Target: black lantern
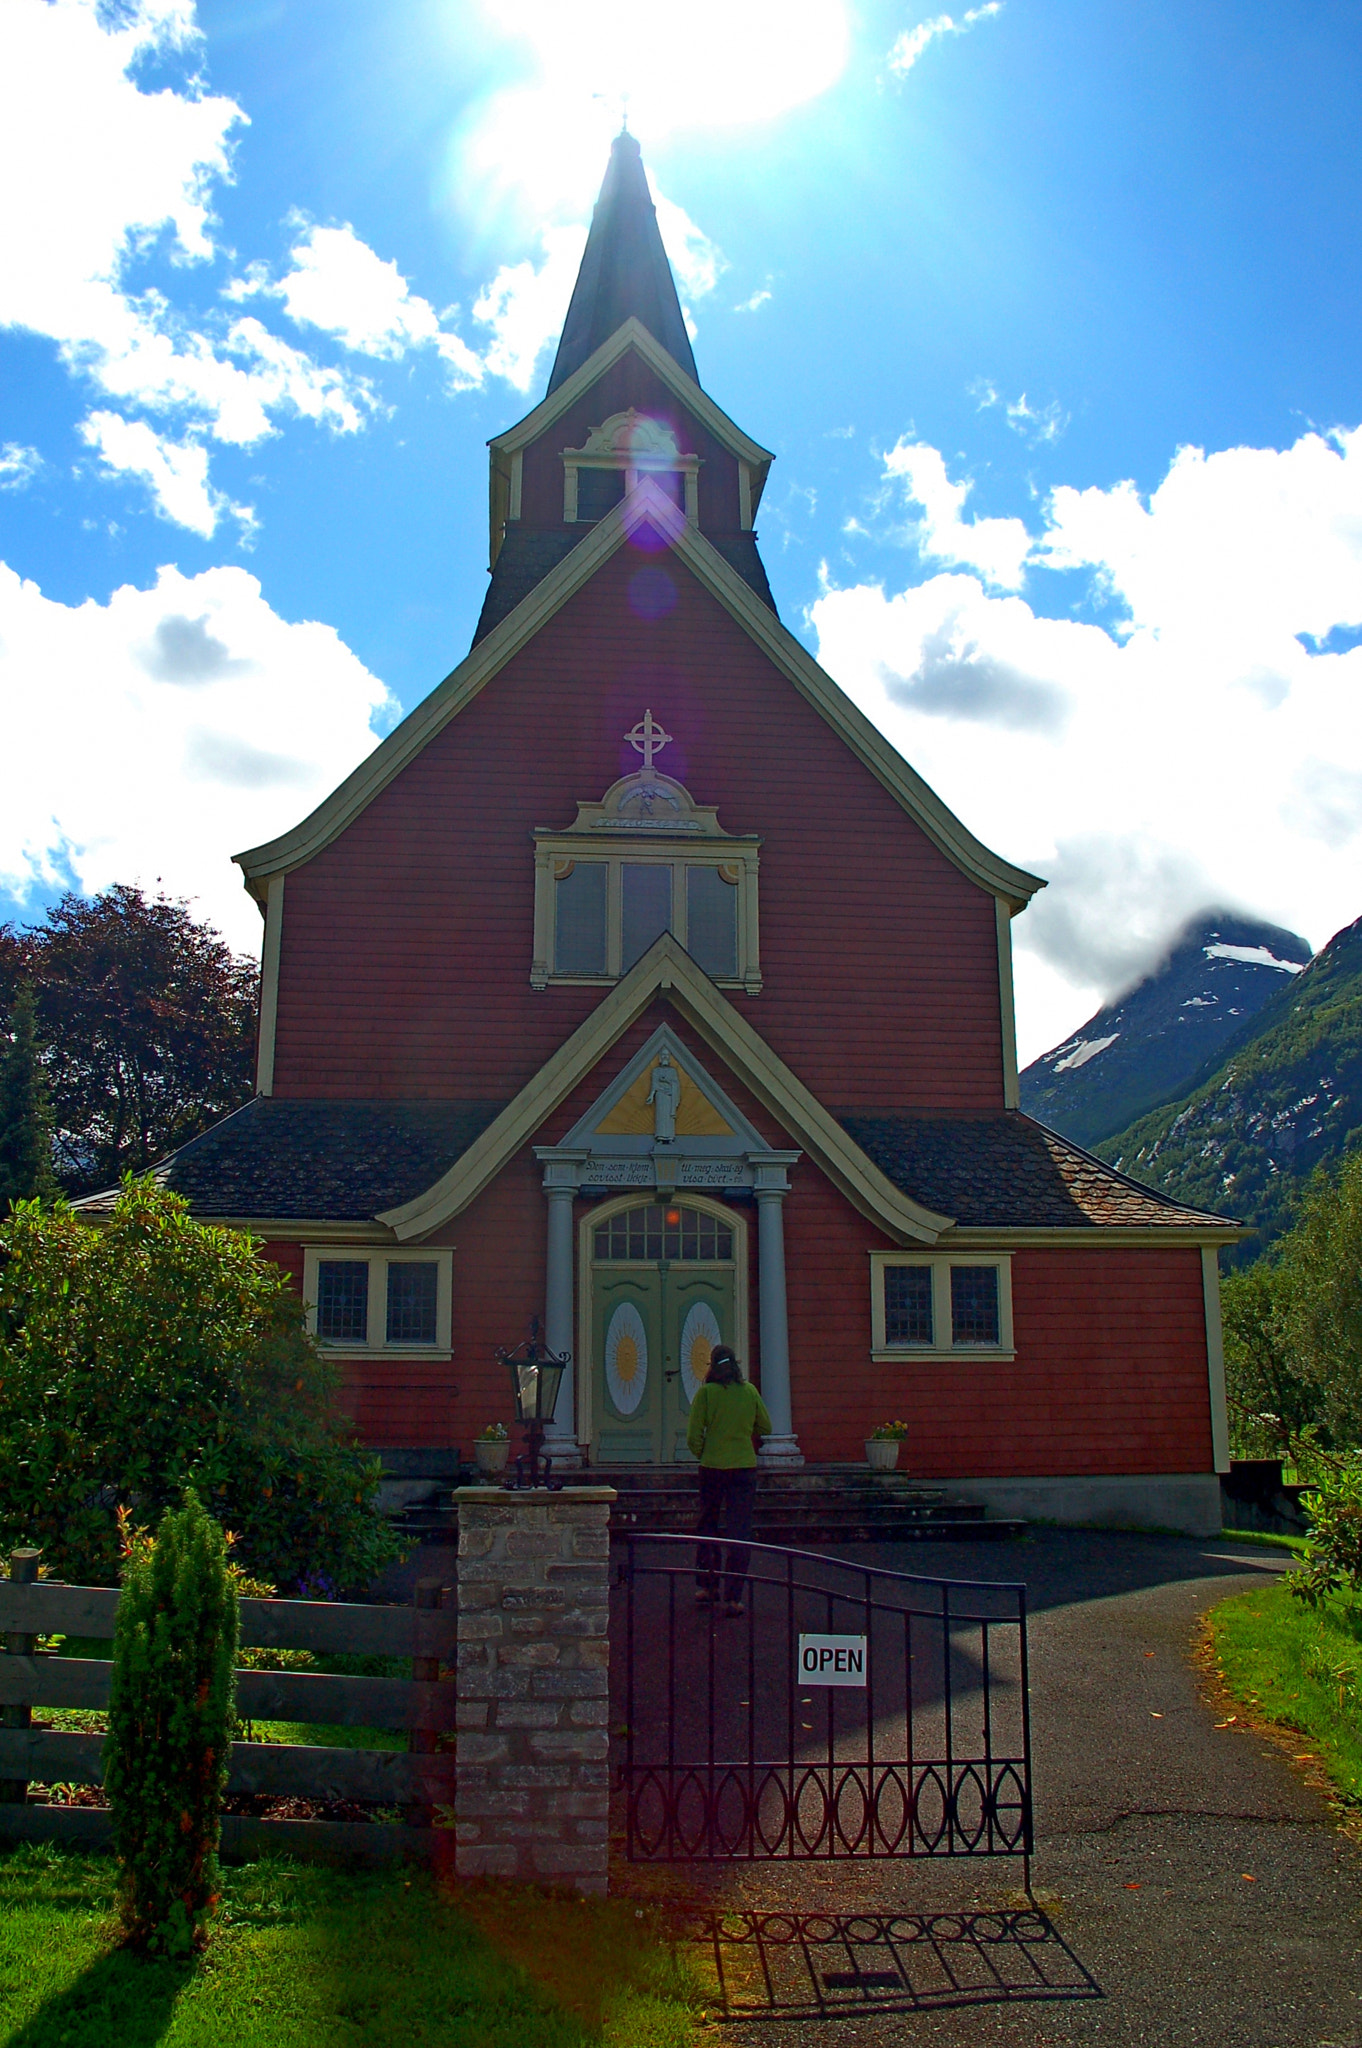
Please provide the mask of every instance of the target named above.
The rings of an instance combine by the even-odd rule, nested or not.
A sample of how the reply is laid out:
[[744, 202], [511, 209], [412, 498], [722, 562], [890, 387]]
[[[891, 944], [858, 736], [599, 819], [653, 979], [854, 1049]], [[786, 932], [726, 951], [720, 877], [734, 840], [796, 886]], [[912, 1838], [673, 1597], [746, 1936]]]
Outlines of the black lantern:
[[[495, 1355], [508, 1369], [511, 1377], [516, 1421], [526, 1428], [530, 1460], [530, 1486], [539, 1485], [540, 1453], [545, 1433], [544, 1425], [554, 1416], [563, 1374], [570, 1364], [570, 1353], [555, 1354], [540, 1339], [538, 1317], [532, 1319], [529, 1337], [512, 1351], [500, 1346]], [[546, 1484], [551, 1461], [545, 1461]]]

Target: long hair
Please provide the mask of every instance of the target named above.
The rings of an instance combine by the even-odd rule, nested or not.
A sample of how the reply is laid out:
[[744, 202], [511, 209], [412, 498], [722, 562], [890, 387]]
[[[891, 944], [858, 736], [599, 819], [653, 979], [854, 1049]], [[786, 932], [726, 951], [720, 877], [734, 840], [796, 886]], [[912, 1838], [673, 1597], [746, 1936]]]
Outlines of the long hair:
[[720, 1385], [738, 1384], [742, 1381], [742, 1373], [734, 1352], [729, 1346], [719, 1345], [712, 1350], [707, 1376], [708, 1382]]

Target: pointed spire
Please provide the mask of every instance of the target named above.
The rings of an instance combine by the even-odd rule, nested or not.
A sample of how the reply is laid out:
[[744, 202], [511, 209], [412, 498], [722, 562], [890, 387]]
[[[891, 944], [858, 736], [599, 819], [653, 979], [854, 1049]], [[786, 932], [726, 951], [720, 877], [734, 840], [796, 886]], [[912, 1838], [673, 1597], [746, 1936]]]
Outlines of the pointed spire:
[[633, 314], [689, 376], [699, 381], [669, 262], [662, 243], [637, 139], [624, 128], [615, 138], [548, 386], [550, 395]]

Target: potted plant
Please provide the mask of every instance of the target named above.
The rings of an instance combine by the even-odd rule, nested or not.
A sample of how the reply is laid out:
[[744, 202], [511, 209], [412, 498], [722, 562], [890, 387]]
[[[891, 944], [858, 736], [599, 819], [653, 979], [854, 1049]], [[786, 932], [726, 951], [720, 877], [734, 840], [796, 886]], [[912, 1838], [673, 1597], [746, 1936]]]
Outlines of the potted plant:
[[476, 1460], [481, 1471], [490, 1475], [504, 1472], [508, 1459], [510, 1446], [508, 1430], [503, 1423], [495, 1422], [484, 1427], [473, 1441]]
[[865, 1441], [865, 1451], [868, 1464], [873, 1471], [889, 1472], [897, 1467], [900, 1443], [909, 1435], [909, 1425], [900, 1419], [877, 1424]]

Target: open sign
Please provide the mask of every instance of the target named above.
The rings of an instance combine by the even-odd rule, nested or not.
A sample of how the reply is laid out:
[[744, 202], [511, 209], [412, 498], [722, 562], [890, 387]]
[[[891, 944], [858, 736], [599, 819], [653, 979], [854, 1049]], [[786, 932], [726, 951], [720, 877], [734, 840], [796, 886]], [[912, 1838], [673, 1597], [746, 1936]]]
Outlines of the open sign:
[[798, 1640], [797, 1677], [799, 1682], [808, 1685], [852, 1687], [864, 1689], [867, 1685], [867, 1637], [863, 1635], [801, 1633]]

